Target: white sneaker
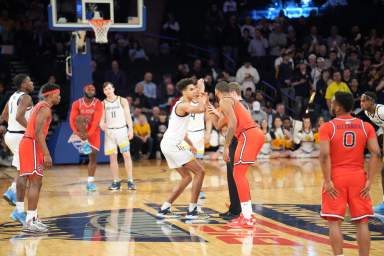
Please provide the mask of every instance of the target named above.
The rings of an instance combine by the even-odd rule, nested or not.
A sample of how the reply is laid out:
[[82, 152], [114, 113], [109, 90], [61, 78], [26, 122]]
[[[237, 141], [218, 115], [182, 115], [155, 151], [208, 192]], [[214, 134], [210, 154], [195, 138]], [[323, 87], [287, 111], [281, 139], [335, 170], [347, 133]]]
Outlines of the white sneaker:
[[41, 220], [37, 218], [36, 221], [36, 223], [37, 225], [46, 229], [48, 229], [48, 225], [44, 224]]
[[40, 222], [35, 218], [27, 222], [25, 227], [23, 231], [28, 232], [35, 233], [46, 232], [48, 229], [48, 227], [44, 224]]

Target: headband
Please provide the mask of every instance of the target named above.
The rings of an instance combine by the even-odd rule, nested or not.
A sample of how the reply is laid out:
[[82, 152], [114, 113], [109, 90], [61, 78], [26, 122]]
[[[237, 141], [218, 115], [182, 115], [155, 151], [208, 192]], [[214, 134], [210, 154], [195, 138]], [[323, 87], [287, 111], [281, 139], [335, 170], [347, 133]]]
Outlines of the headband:
[[46, 97], [53, 94], [60, 94], [60, 89], [53, 89], [55, 90], [48, 91], [42, 94], [45, 98]]
[[365, 97], [369, 99], [374, 102], [376, 102], [376, 100], [372, 97], [364, 93], [360, 96]]

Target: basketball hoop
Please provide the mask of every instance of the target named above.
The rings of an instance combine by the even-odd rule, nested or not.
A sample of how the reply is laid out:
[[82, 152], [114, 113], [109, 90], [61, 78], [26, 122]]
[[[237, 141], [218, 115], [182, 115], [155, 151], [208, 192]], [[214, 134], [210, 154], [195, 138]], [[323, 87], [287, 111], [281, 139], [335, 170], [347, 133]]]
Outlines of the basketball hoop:
[[108, 43], [108, 39], [107, 34], [108, 36], [108, 31], [112, 22], [111, 20], [96, 19], [93, 19], [89, 20], [90, 27], [91, 26], [95, 33], [95, 37], [96, 43]]

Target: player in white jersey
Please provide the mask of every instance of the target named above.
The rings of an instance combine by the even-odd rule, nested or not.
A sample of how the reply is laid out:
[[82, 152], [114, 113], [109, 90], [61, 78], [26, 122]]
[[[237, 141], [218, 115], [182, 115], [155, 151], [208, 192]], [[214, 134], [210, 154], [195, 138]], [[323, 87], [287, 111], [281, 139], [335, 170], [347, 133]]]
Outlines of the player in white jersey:
[[[13, 80], [14, 84], [17, 88], [17, 90], [9, 99], [2, 113], [2, 119], [8, 122], [7, 132], [4, 137], [5, 142], [13, 155], [12, 165], [18, 170], [20, 169], [19, 158], [19, 145], [27, 126], [27, 121], [29, 117], [33, 104], [31, 96], [29, 95], [34, 89], [33, 83], [28, 75], [22, 74], [17, 74]], [[11, 185], [3, 196], [7, 201], [13, 205], [16, 205], [16, 210], [12, 212], [11, 217], [12, 218], [21, 222], [25, 221], [24, 200], [26, 185], [22, 179], [18, 179], [18, 174]]]
[[103, 85], [103, 91], [107, 98], [103, 102], [104, 111], [100, 123], [100, 127], [105, 133], [104, 150], [106, 155], [110, 155], [110, 167], [114, 180], [108, 190], [120, 190], [121, 182], [119, 177], [118, 158], [118, 150], [123, 155], [125, 167], [128, 179], [127, 182], [129, 190], [137, 190], [133, 180], [132, 167], [132, 161], [130, 151], [130, 141], [133, 137], [133, 126], [128, 100], [114, 94], [115, 89], [112, 83], [106, 81]]
[[[205, 112], [207, 98], [206, 94], [199, 98], [197, 107], [190, 104], [197, 92], [195, 79], [187, 78], [179, 81], [176, 86], [178, 91], [182, 93], [182, 99], [177, 102], [173, 108], [170, 116], [168, 128], [164, 135], [160, 145], [162, 151], [167, 161], [169, 168], [176, 169], [182, 178], [180, 182], [174, 189], [167, 201], [162, 204], [157, 216], [160, 218], [175, 217], [171, 211], [171, 205], [180, 195], [184, 190], [192, 181], [192, 192], [188, 211], [186, 217], [188, 219], [197, 219], [199, 216], [197, 204], [199, 193], [200, 193], [204, 177], [204, 169], [194, 157], [196, 150], [194, 146], [187, 136], [188, 125], [192, 114]], [[183, 146], [184, 139], [190, 145], [191, 151]], [[196, 83], [201, 84], [205, 82], [202, 78]], [[193, 181], [191, 176], [191, 172], [194, 174]]]
[[[203, 159], [204, 155], [205, 147], [204, 139], [205, 131], [205, 114], [204, 112], [202, 113], [191, 113], [189, 122], [188, 127], [188, 137], [196, 149], [196, 152], [195, 157], [198, 159]], [[197, 106], [198, 104], [198, 100], [201, 95], [203, 95], [205, 90], [204, 83], [200, 83], [196, 88], [196, 94], [194, 98], [191, 103], [192, 106]]]
[[[375, 93], [371, 92], [365, 92], [361, 97], [361, 107], [364, 111], [367, 117], [376, 125], [382, 129], [384, 129], [384, 105], [376, 103], [377, 99], [377, 97]], [[383, 199], [382, 203], [378, 204], [374, 209], [375, 213], [382, 215], [384, 215], [384, 168], [382, 168], [381, 175], [382, 179]], [[383, 148], [384, 144], [383, 141], [379, 141], [379, 143]], [[384, 135], [383, 138], [384, 140]]]

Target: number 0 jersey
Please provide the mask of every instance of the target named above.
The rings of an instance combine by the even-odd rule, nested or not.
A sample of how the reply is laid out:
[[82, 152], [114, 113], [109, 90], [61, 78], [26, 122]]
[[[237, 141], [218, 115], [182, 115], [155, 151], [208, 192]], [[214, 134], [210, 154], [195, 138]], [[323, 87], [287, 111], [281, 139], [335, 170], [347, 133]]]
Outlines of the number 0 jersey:
[[124, 109], [122, 105], [120, 96], [117, 96], [115, 100], [111, 102], [106, 99], [103, 101], [104, 105], [105, 115], [105, 122], [107, 126], [107, 128], [111, 129], [115, 129], [119, 128], [126, 127], [127, 124], [125, 116]]
[[357, 172], [364, 172], [364, 152], [368, 139], [375, 138], [376, 136], [375, 131], [372, 125], [357, 118], [354, 118], [349, 115], [336, 117], [335, 118], [321, 126], [319, 132], [319, 137], [320, 141], [330, 141], [331, 172], [332, 177], [335, 177], [343, 175], [353, 175]]

